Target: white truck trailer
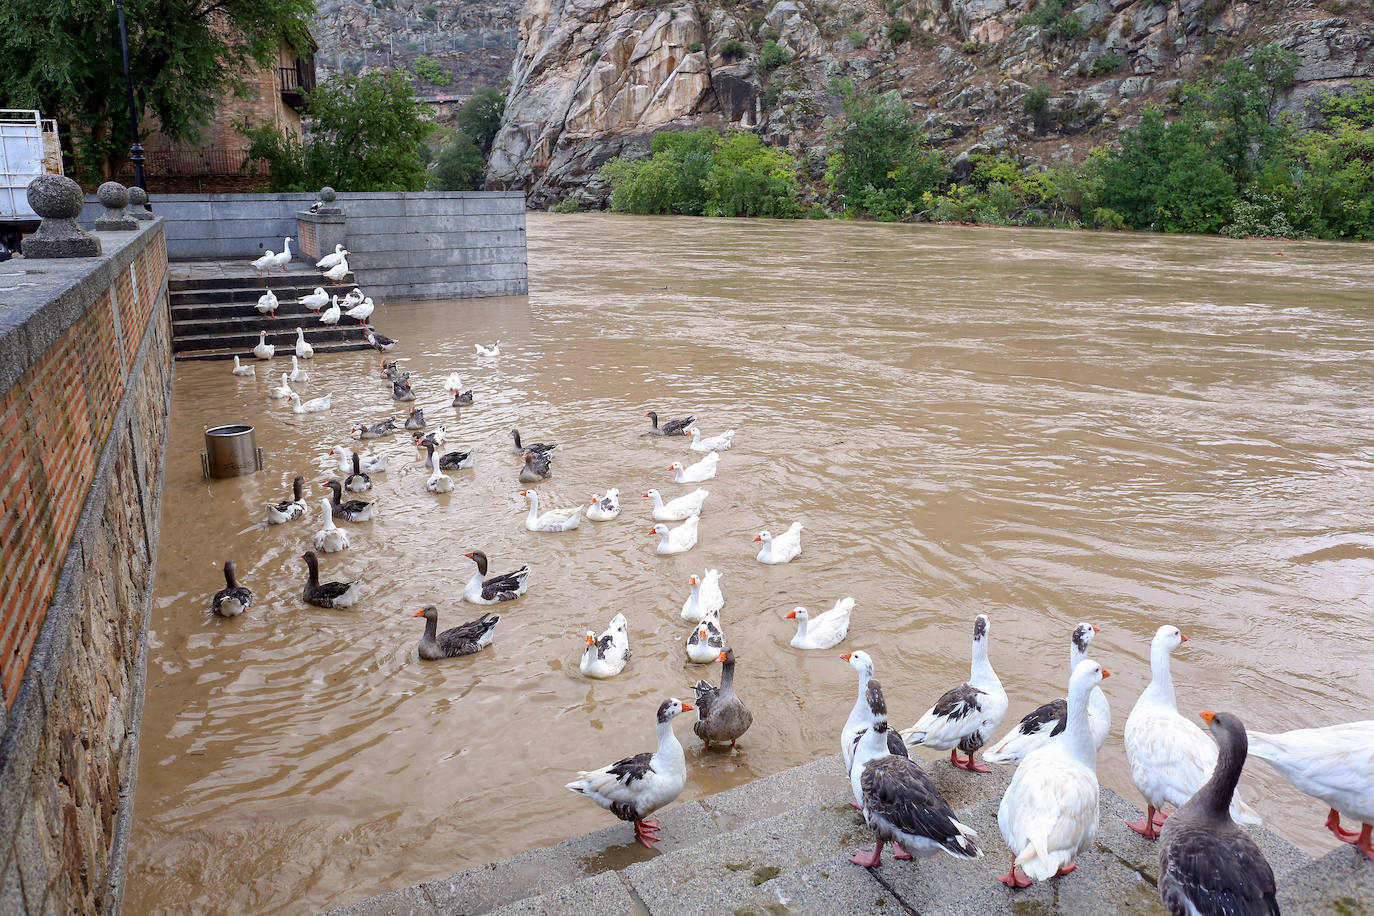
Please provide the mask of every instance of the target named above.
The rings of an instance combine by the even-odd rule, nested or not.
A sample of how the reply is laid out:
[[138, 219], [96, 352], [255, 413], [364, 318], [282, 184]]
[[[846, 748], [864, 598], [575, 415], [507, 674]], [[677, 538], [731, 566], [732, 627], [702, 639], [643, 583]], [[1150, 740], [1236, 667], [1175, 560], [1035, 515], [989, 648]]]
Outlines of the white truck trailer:
[[37, 110], [0, 109], [0, 260], [9, 257], [5, 247], [16, 251], [23, 234], [35, 230], [40, 220], [28, 205], [26, 193], [28, 184], [42, 174], [63, 174], [61, 151], [55, 119], [43, 119]]

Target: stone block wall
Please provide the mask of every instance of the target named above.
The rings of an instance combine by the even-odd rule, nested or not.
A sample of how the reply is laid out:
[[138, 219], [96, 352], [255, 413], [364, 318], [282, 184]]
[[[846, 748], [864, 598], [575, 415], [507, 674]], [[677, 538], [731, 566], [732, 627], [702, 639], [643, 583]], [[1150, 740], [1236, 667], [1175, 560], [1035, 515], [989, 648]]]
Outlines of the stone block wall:
[[100, 233], [103, 257], [66, 260], [17, 260], [0, 264], [0, 458], [0, 508], [6, 516], [0, 536], [0, 633], [0, 687], [4, 700], [0, 740], [0, 914], [118, 913], [136, 763], [148, 616], [172, 376], [163, 223], [158, 219], [135, 231]]

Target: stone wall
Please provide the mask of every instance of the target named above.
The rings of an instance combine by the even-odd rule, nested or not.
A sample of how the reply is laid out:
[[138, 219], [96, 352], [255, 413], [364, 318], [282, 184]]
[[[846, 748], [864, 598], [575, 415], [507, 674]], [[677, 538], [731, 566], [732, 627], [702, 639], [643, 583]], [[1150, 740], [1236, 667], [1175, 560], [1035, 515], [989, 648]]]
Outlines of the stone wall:
[[0, 689], [4, 699], [0, 744], [0, 914], [118, 913], [136, 764], [138, 725], [142, 707], [147, 628], [171, 381], [164, 225], [159, 219], [130, 232], [101, 232], [103, 257], [65, 260], [15, 260], [0, 264], [0, 458], [0, 506], [6, 517], [0, 536]]
[[[526, 294], [527, 276], [524, 195], [518, 192], [433, 192], [339, 192], [336, 203], [347, 216], [345, 243], [357, 283], [376, 299], [416, 300]], [[165, 221], [169, 257], [174, 260], [243, 259], [245, 264], [266, 249], [280, 252], [283, 236], [298, 237], [296, 215], [318, 200], [315, 194], [264, 194], [158, 195], [152, 205]], [[91, 196], [80, 221], [90, 226], [102, 209]], [[292, 243], [298, 262], [303, 260], [298, 239]]]

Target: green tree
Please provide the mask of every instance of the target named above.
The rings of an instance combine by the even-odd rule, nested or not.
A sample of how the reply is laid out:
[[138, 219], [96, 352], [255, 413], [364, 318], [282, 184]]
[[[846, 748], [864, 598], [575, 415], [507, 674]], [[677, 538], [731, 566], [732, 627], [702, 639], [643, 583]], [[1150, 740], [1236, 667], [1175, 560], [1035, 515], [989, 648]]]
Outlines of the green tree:
[[797, 165], [794, 158], [784, 150], [764, 145], [757, 134], [744, 131], [731, 131], [715, 140], [713, 160], [702, 187], [707, 197], [705, 212], [708, 216], [792, 218], [798, 214], [796, 173]]
[[485, 155], [490, 153], [491, 145], [500, 127], [505, 105], [505, 98], [499, 90], [492, 88], [485, 88], [475, 92], [464, 104], [457, 115], [457, 123], [460, 130], [471, 138]]
[[449, 86], [452, 82], [452, 74], [446, 70], [435, 60], [426, 56], [419, 56], [412, 61], [411, 68], [415, 75], [426, 82], [439, 86]]
[[948, 170], [940, 153], [924, 146], [911, 109], [894, 93], [876, 95], [856, 89], [847, 83], [841, 85], [843, 121], [831, 130], [829, 140], [835, 152], [828, 156], [826, 178], [831, 190], [844, 195], [846, 207], [886, 221], [910, 216], [922, 201], [924, 192], [935, 189], [948, 179]]
[[346, 191], [394, 190], [421, 190], [427, 185], [425, 140], [434, 128], [423, 104], [414, 98], [406, 77], [395, 71], [376, 71], [362, 75], [343, 75], [306, 95], [306, 108], [313, 122], [308, 142], [301, 144], [290, 134], [269, 126], [244, 129], [251, 142], [249, 156], [266, 159], [271, 165], [273, 190], [308, 191], [327, 185]]
[[[140, 134], [146, 136], [155, 120], [158, 130], [171, 140], [193, 140], [213, 115], [217, 101], [228, 91], [246, 91], [245, 79], [275, 61], [282, 40], [302, 52], [309, 47], [308, 23], [314, 14], [313, 0], [125, 0], [131, 78], [141, 119]], [[73, 139], [77, 171], [108, 179], [127, 158], [131, 140], [116, 9], [111, 0], [4, 0], [0, 5], [0, 59], [8, 62], [3, 80], [5, 105], [36, 108], [61, 121], [65, 134]]]
[[1274, 189], [1285, 201], [1289, 220], [1300, 230], [1319, 237], [1374, 240], [1374, 80], [1358, 84], [1353, 95], [1341, 97], [1326, 96], [1320, 106], [1328, 121], [1320, 128], [1290, 138], [1287, 148], [1291, 163], [1291, 183]]
[[483, 184], [485, 161], [481, 151], [468, 135], [460, 131], [454, 133], [449, 141], [439, 150], [435, 166], [429, 173], [429, 188], [436, 190], [480, 190]]
[[1281, 152], [1281, 145], [1287, 133], [1286, 125], [1275, 116], [1278, 97], [1292, 85], [1298, 60], [1296, 52], [1273, 45], [1257, 48], [1248, 61], [1235, 58], [1226, 60], [1216, 78], [1195, 84], [1185, 95], [1185, 111], [1194, 106], [1201, 109], [1216, 125], [1215, 150], [1238, 185], [1244, 185]]

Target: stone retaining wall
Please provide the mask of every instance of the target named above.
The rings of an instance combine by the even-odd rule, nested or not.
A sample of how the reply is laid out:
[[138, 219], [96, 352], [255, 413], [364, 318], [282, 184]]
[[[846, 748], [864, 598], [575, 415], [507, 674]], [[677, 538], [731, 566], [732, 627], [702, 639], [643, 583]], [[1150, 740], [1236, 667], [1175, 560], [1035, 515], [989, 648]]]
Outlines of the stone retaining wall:
[[[339, 192], [336, 203], [347, 217], [345, 242], [357, 284], [378, 300], [457, 298], [524, 294], [528, 292], [526, 252], [525, 197], [519, 192], [435, 192]], [[296, 261], [301, 261], [296, 214], [317, 201], [316, 194], [246, 194], [158, 195], [151, 205], [165, 221], [168, 255], [172, 260], [253, 259], [265, 250], [280, 251], [283, 237], [292, 236]], [[101, 210], [90, 197], [80, 222], [90, 226]]]
[[172, 379], [163, 222], [156, 219], [136, 231], [100, 233], [104, 256], [63, 260], [14, 260], [0, 265], [0, 502], [5, 517], [0, 536], [0, 688], [4, 699], [0, 743], [0, 914], [117, 913], [119, 906], [142, 706], [147, 626]]

